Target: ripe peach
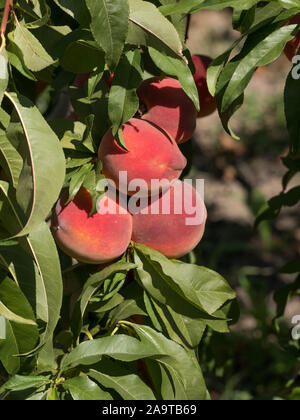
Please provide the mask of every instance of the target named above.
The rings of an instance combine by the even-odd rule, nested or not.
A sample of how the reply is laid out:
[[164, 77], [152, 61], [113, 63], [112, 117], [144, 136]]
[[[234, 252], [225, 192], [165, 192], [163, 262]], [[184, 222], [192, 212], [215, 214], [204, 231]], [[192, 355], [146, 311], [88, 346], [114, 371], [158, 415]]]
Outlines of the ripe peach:
[[197, 111], [191, 99], [185, 93], [177, 79], [169, 78], [165, 78], [161, 80], [157, 76], [146, 80], [141, 84], [137, 92], [141, 103], [146, 107], [147, 111], [141, 118], [153, 122], [164, 130], [178, 143], [182, 143], [188, 140], [192, 137], [196, 127], [196, 123]]
[[[152, 182], [154, 180], [166, 180], [171, 181], [178, 178], [185, 167], [187, 162], [175, 141], [171, 139], [168, 135], [153, 124], [145, 120], [133, 118], [128, 123], [124, 124], [122, 129], [124, 141], [128, 151], [125, 150], [119, 146], [113, 136], [111, 129], [106, 133], [101, 142], [99, 149], [99, 158], [102, 162], [104, 175], [109, 179], [113, 181], [119, 190], [132, 195], [136, 191], [128, 191], [128, 185], [131, 181], [138, 180], [144, 181], [145, 186], [141, 186], [139, 193], [142, 196], [146, 196], [150, 193], [156, 194], [160, 191], [159, 187], [155, 189]], [[120, 181], [120, 172], [127, 172], [127, 182]]]
[[198, 90], [200, 102], [200, 111], [198, 114], [198, 118], [202, 118], [207, 116], [213, 113], [217, 108], [216, 100], [210, 93], [208, 89], [207, 80], [207, 70], [209, 66], [212, 61], [212, 59], [206, 56], [202, 55], [193, 55], [192, 58], [196, 71], [194, 75], [194, 79]]
[[[287, 57], [290, 61], [292, 61], [294, 56], [296, 56], [300, 47], [300, 30], [297, 35], [294, 39], [287, 43], [284, 52]], [[300, 13], [299, 13], [288, 21], [288, 25], [296, 24], [300, 24]]]
[[[132, 216], [109, 196], [107, 194], [100, 200], [98, 213], [90, 217], [92, 206], [92, 198], [88, 190], [82, 187], [71, 202], [67, 204], [68, 192], [64, 190], [53, 213], [51, 223], [51, 230], [56, 241], [64, 252], [80, 261], [93, 264], [103, 264], [112, 261], [122, 255], [126, 250], [131, 240], [132, 228]], [[110, 206], [107, 214], [105, 214], [105, 210]]]
[[132, 241], [145, 245], [156, 250], [170, 258], [179, 258], [187, 254], [193, 250], [201, 240], [204, 234], [205, 225], [207, 216], [206, 208], [201, 196], [190, 184], [177, 180], [173, 184], [169, 191], [164, 193], [154, 200], [148, 199], [148, 205], [141, 205], [142, 209], [135, 211], [130, 209], [133, 215], [133, 232]]

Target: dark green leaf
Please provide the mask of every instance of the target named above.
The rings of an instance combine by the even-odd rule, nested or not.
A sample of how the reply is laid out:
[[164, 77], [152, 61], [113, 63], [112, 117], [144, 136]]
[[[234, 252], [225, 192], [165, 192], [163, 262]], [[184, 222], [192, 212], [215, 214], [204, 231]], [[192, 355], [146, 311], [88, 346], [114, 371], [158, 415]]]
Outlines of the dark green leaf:
[[132, 373], [121, 364], [113, 361], [109, 359], [105, 359], [97, 365], [97, 369], [92, 369], [88, 371], [88, 376], [94, 379], [107, 389], [113, 389], [125, 400], [155, 400], [152, 390], [142, 381], [138, 375]]
[[63, 382], [63, 387], [68, 391], [69, 391], [72, 396], [73, 400], [85, 400], [83, 401], [92, 400], [97, 401], [106, 400], [110, 400], [112, 399], [111, 395], [107, 392], [102, 390], [97, 384], [86, 376], [79, 376], [67, 380]]
[[91, 22], [90, 27], [95, 39], [106, 54], [106, 61], [110, 70], [114, 71], [120, 59], [124, 47], [128, 29], [129, 8], [127, 0], [99, 0], [96, 2], [92, 0], [85, 0], [91, 16]]

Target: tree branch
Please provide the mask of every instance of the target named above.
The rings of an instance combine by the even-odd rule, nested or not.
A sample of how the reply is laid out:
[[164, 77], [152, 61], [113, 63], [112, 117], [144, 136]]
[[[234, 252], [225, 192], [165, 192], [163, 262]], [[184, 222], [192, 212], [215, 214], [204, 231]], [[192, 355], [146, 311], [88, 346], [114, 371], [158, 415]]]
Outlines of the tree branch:
[[5, 8], [0, 30], [1, 37], [5, 34], [8, 20], [10, 10], [13, 6], [13, 0], [6, 0]]

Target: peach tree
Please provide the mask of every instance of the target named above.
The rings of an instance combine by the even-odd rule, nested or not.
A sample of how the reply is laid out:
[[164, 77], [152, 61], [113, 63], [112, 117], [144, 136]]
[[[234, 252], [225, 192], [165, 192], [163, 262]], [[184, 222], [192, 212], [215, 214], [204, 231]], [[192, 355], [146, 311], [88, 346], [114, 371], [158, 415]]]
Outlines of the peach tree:
[[[152, 177], [152, 169], [160, 170], [158, 177], [174, 180], [185, 177], [192, 161], [191, 140], [197, 117], [203, 117], [217, 109], [225, 131], [237, 138], [230, 125], [231, 116], [242, 106], [244, 91], [258, 67], [266, 65], [277, 59], [289, 44], [298, 34], [300, 26], [291, 19], [300, 12], [298, 0], [235, 0], [151, 0], [0, 0], [1, 34], [0, 59], [0, 338], [0, 399], [55, 400], [73, 399], [78, 400], [204, 400], [210, 398], [199, 362], [199, 345], [208, 330], [229, 334], [229, 324], [236, 320], [238, 311], [233, 290], [221, 275], [207, 268], [195, 265], [187, 255], [203, 237], [206, 216], [204, 203], [201, 222], [190, 232], [174, 216], [136, 219], [129, 212], [118, 219], [99, 216], [99, 204], [105, 195], [106, 181], [114, 177], [115, 172], [127, 170], [133, 180], [138, 174], [147, 183]], [[221, 10], [227, 7], [233, 8], [233, 27], [242, 34], [231, 48], [212, 61], [202, 57], [192, 57], [186, 45], [189, 16], [202, 10]], [[286, 111], [291, 140], [290, 153], [283, 161], [288, 171], [283, 183], [283, 193], [263, 209], [259, 219], [275, 217], [284, 205], [291, 205], [299, 200], [299, 188], [287, 191], [289, 182], [299, 170], [299, 81], [290, 74], [286, 90]], [[298, 292], [299, 285], [279, 294], [278, 316], [291, 293]], [[299, 273], [299, 262], [293, 262], [289, 269]], [[171, 219], [172, 229], [166, 227]]]

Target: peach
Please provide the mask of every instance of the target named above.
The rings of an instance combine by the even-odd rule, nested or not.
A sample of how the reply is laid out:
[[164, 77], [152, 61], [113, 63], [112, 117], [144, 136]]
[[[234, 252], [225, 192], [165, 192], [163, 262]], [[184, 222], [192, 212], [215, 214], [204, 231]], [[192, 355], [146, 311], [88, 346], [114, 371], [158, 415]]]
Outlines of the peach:
[[[287, 57], [290, 61], [292, 61], [294, 56], [296, 56], [300, 47], [300, 30], [297, 35], [292, 41], [288, 42], [284, 50], [284, 52]], [[298, 24], [300, 24], [300, 13], [299, 13], [288, 21], [287, 25]]]
[[148, 199], [148, 204], [144, 205], [140, 205], [141, 209], [135, 211], [131, 208], [129, 208], [133, 215], [133, 231], [132, 240], [137, 243], [145, 245], [158, 251], [169, 258], [179, 258], [191, 252], [199, 243], [204, 235], [207, 213], [205, 205], [200, 194], [188, 183], [177, 180], [173, 184], [169, 191], [164, 193], [154, 200]]
[[[102, 162], [103, 166], [103, 172], [106, 177], [114, 182], [118, 189], [123, 192], [132, 195], [136, 191], [128, 191], [128, 185], [131, 181], [142, 180], [144, 184], [139, 191], [140, 196], [146, 196], [153, 193], [157, 194], [161, 190], [153, 187], [153, 180], [163, 181], [164, 180], [172, 181], [180, 176], [187, 162], [175, 141], [171, 139], [168, 135], [153, 124], [145, 120], [133, 118], [128, 123], [124, 124], [122, 129], [124, 141], [128, 152], [119, 146], [113, 136], [111, 129], [106, 133], [101, 142], [99, 149], [99, 158]], [[120, 181], [120, 172], [127, 172], [127, 181]]]
[[198, 118], [202, 118], [212, 114], [212, 113], [216, 111], [217, 107], [216, 100], [210, 93], [208, 89], [207, 80], [207, 70], [212, 60], [211, 58], [203, 55], [193, 55], [192, 58], [196, 71], [194, 75], [194, 78], [198, 91], [200, 103], [200, 110], [198, 114]]
[[[95, 215], [90, 216], [92, 208], [92, 197], [88, 190], [82, 186], [74, 199], [67, 205], [68, 193], [64, 190], [53, 213], [51, 223], [51, 229], [54, 237], [57, 243], [64, 252], [70, 256], [82, 262], [93, 264], [102, 264], [112, 261], [122, 255], [127, 249], [131, 239], [132, 229], [132, 216], [107, 194], [100, 200], [98, 211]], [[109, 209], [106, 214], [104, 210]]]
[[146, 111], [142, 117], [145, 120], [151, 121], [164, 130], [178, 143], [182, 143], [188, 140], [193, 136], [196, 126], [197, 111], [191, 99], [186, 94], [177, 79], [169, 78], [165, 78], [161, 80], [157, 76], [146, 80], [141, 84], [137, 92], [140, 99], [141, 104], [146, 107]]

